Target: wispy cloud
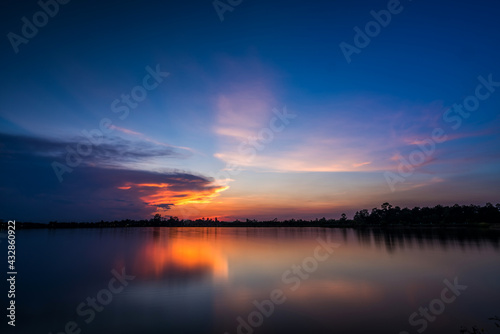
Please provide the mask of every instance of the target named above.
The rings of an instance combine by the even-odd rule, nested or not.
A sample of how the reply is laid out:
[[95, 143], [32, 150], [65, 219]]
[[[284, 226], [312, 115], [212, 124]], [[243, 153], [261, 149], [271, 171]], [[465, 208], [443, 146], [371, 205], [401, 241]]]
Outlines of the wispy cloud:
[[[92, 146], [91, 154], [87, 156], [82, 157], [82, 165], [97, 167], [123, 167], [138, 162], [144, 163], [151, 159], [158, 158], [167, 158], [184, 159], [190, 156], [190, 152], [165, 145], [158, 144], [151, 141], [143, 140], [130, 140], [120, 137], [115, 136], [111, 137], [103, 137], [101, 144]], [[78, 143], [86, 143], [90, 145], [89, 141], [83, 137], [77, 137], [59, 140], [55, 139], [24, 136], [18, 135], [0, 134], [0, 140], [1, 144], [0, 148], [3, 155], [20, 155], [49, 157], [56, 161], [64, 162], [68, 153], [71, 149], [76, 150]]]
[[[251, 159], [239, 149], [238, 144], [256, 135], [256, 121], [262, 118], [263, 112], [256, 112], [257, 118], [248, 120], [234, 116], [234, 122], [228, 122], [226, 127], [215, 132], [220, 136], [221, 145], [219, 151], [214, 156], [226, 162], [239, 165], [248, 170], [286, 172], [368, 172], [397, 170], [399, 158], [406, 156], [419, 145], [425, 144], [436, 126], [444, 126], [440, 121], [444, 109], [441, 103], [437, 102], [426, 105], [412, 105], [388, 99], [383, 100], [352, 96], [336, 100], [315, 110], [321, 117], [310, 117], [307, 108], [295, 112], [303, 116], [297, 126], [292, 126], [275, 138], [272, 144], [256, 154], [255, 158]], [[451, 164], [446, 154], [453, 146], [438, 145], [432, 155], [426, 158], [422, 166], [433, 165], [443, 168], [442, 164]], [[461, 133], [446, 133], [448, 142], [464, 138], [482, 138], [495, 134], [493, 129]], [[219, 113], [224, 114], [233, 109], [229, 103], [219, 104]], [[257, 93], [254, 97], [261, 101], [266, 101], [267, 94], [260, 98]], [[426, 173], [425, 169], [416, 172]]]

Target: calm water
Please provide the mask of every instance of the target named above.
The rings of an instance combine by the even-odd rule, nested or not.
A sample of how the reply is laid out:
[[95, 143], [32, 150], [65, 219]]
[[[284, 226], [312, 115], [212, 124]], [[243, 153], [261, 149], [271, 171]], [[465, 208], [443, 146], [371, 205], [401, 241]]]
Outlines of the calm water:
[[[496, 333], [493, 322], [486, 319], [500, 314], [500, 245], [497, 231], [425, 231], [415, 232], [368, 230], [308, 228], [133, 228], [127, 229], [41, 230], [17, 231], [17, 333], [71, 333], [73, 320], [82, 333], [239, 333], [262, 333], [419, 333], [457, 333], [460, 325], [482, 325]], [[409, 323], [409, 317], [420, 308], [430, 308], [426, 316], [414, 313], [413, 326]], [[455, 278], [460, 286], [454, 294], [443, 281], [447, 279], [452, 286]], [[318, 239], [339, 245], [324, 247]], [[128, 276], [119, 281], [115, 277], [123, 271]], [[272, 296], [276, 302], [268, 301]]]

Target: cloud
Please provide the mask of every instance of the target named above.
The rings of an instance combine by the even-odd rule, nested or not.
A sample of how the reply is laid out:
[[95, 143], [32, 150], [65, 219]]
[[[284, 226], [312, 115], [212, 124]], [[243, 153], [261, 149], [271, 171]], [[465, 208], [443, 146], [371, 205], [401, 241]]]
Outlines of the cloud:
[[114, 138], [97, 147], [95, 156], [89, 156], [87, 160], [66, 177], [63, 183], [59, 183], [51, 166], [52, 161], [63, 157], [65, 145], [75, 145], [70, 141], [61, 141], [32, 137], [0, 134], [0, 153], [3, 159], [0, 169], [0, 192], [5, 200], [3, 214], [8, 218], [23, 220], [46, 221], [54, 219], [74, 221], [82, 221], [106, 219], [147, 218], [158, 209], [168, 210], [174, 205], [182, 205], [191, 201], [208, 201], [224, 189], [213, 184], [213, 180], [204, 176], [180, 171], [170, 170], [159, 171], [138, 169], [131, 162], [146, 160], [153, 157], [164, 156], [171, 158], [185, 157], [169, 148], [157, 147], [150, 143], [129, 141], [118, 138]]
[[98, 145], [93, 145], [89, 140], [84, 137], [78, 137], [62, 140], [50, 139], [0, 133], [0, 151], [2, 155], [31, 156], [49, 157], [63, 164], [65, 163], [68, 152], [78, 151], [78, 145], [84, 153], [91, 152], [87, 155], [81, 155], [82, 160], [81, 164], [91, 166], [121, 166], [125, 164], [155, 158], [185, 158], [190, 157], [191, 153], [165, 145], [160, 145], [150, 141], [138, 140], [134, 141], [115, 136], [113, 137], [102, 137], [102, 142]]
[[133, 135], [141, 136], [144, 135], [140, 133], [132, 130], [116, 126], [117, 125], [113, 125], [109, 128], [115, 130], [122, 132], [126, 134]]
[[166, 209], [164, 210], [168, 210], [173, 206], [175, 205], [173, 203], [170, 203], [166, 204], [159, 204], [153, 205], [159, 208]]
[[134, 138], [135, 137], [140, 138], [140, 140], [154, 144], [160, 146], [167, 147], [173, 149], [177, 149], [181, 151], [187, 151], [190, 153], [184, 152], [184, 154], [188, 155], [191, 153], [197, 152], [191, 148], [188, 147], [176, 146], [160, 142], [153, 139], [145, 135], [145, 134], [128, 129], [112, 125], [110, 128], [121, 132], [125, 134]]
[[367, 162], [356, 163], [352, 165], [355, 169], [356, 168], [371, 164], [373, 162], [369, 161]]
[[[219, 115], [232, 115], [231, 122], [225, 121], [225, 126], [216, 127], [220, 142], [219, 149], [213, 156], [227, 163], [242, 167], [246, 170], [274, 172], [381, 172], [398, 170], [400, 155], [408, 160], [409, 154], [427, 142], [437, 126], [443, 127], [448, 138], [445, 144], [436, 144], [431, 153], [415, 172], [426, 174], [427, 170], [420, 167], [453, 168], [453, 163], [448, 156], [455, 148], [459, 148], [463, 157], [470, 156], [470, 152], [464, 153], [460, 143], [453, 141], [463, 138], [473, 138], [477, 141], [491, 139], [497, 127], [469, 132], [454, 132], [440, 121], [443, 111], [442, 105], [436, 102], [425, 105], [409, 104], [393, 99], [370, 98], [365, 96], [347, 96], [305, 107], [287, 107], [299, 116], [292, 120], [282, 132], [274, 134], [273, 140], [265, 145], [253, 145], [257, 133], [266, 126], [273, 115], [255, 111], [256, 119], [268, 118], [264, 121], [247, 120], [248, 115], [235, 117], [233, 110], [243, 110], [247, 104], [242, 102], [238, 107], [237, 98], [218, 104]], [[269, 94], [253, 96], [264, 105]], [[254, 154], [246, 154], [253, 149]], [[313, 114], [309, 109], [315, 110]]]
[[[461, 132], [457, 133], [450, 131], [444, 132], [443, 137], [447, 138], [442, 142], [446, 142], [468, 138], [477, 138], [486, 137], [494, 135], [498, 132], [498, 129], [491, 128], [487, 129], [483, 129], [479, 131], [471, 132]], [[420, 139], [416, 139], [417, 134], [413, 137], [403, 138], [403, 142], [409, 146], [414, 145], [429, 145], [429, 142], [432, 137], [432, 130], [430, 130], [425, 133], [419, 135]]]
[[[274, 115], [272, 109], [278, 106], [270, 104], [273, 100], [267, 90], [263, 93], [258, 91], [253, 93], [254, 103], [245, 102], [238, 94], [225, 98], [217, 104], [219, 119], [215, 131], [220, 140], [219, 150], [213, 155], [228, 163], [243, 166], [247, 169], [286, 172], [335, 172], [358, 171], [379, 171], [389, 168], [390, 151], [397, 147], [396, 141], [389, 139], [391, 126], [389, 113], [382, 113], [382, 106], [372, 101], [351, 99], [347, 101], [337, 101], [328, 105], [312, 106], [296, 109], [292, 106], [287, 106], [291, 113], [299, 116], [289, 121], [281, 131], [274, 133], [271, 142], [264, 144], [252, 144], [261, 130], [268, 127]], [[312, 117], [309, 109], [313, 109], [320, 117]], [[246, 154], [252, 147], [256, 154], [252, 155]], [[359, 112], [363, 113], [363, 120], [361, 123]], [[247, 106], [252, 106], [252, 110]]]

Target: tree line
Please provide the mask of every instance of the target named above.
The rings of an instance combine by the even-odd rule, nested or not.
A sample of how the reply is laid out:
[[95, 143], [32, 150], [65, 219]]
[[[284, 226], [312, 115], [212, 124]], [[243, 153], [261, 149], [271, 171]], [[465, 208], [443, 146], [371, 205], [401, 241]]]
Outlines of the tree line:
[[[280, 220], [276, 218], [272, 220], [260, 220], [252, 219], [229, 221], [221, 221], [216, 218], [182, 219], [173, 216], [165, 217], [157, 213], [151, 219], [133, 220], [129, 219], [112, 221], [86, 222], [61, 222], [53, 221], [48, 224], [42, 224], [26, 222], [17, 222], [15, 227], [24, 228], [87, 228], [104, 227], [108, 228], [119, 227], [159, 227], [163, 226], [180, 227], [184, 226], [219, 227], [227, 226], [236, 227], [264, 227], [271, 226], [312, 227], [351, 227], [378, 226], [382, 227], [399, 226], [484, 226], [496, 225], [500, 227], [500, 204], [493, 205], [489, 202], [485, 206], [473, 205], [459, 205], [447, 206], [437, 205], [433, 207], [427, 207], [401, 208], [385, 202], [380, 207], [369, 210], [365, 209], [356, 212], [352, 219], [348, 219], [344, 212], [339, 219], [318, 218], [314, 220], [294, 219]], [[5, 229], [7, 223], [0, 219], [0, 229]]]
[[488, 202], [485, 206], [473, 205], [459, 205], [447, 206], [437, 205], [433, 207], [415, 207], [411, 209], [407, 208], [394, 207], [390, 204], [386, 202], [381, 205], [381, 208], [373, 208], [371, 212], [365, 209], [356, 212], [353, 219], [354, 224], [361, 225], [460, 225], [483, 224], [493, 224], [500, 223], [500, 204], [493, 205]]

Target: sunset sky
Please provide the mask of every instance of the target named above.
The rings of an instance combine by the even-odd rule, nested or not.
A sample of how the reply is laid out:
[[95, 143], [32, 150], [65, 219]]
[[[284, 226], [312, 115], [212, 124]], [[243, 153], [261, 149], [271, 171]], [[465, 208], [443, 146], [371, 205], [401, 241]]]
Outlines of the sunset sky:
[[384, 202], [402, 206], [500, 203], [500, 37], [499, 4], [491, 1], [362, 1], [276, 1], [246, 0], [224, 12], [211, 1], [72, 1], [58, 6], [30, 39], [23, 36], [25, 22], [44, 18], [36, 1], [8, 1], [0, 4], [0, 25], [4, 35], [0, 53], [0, 174], [1, 218], [39, 222], [150, 218], [155, 213], [187, 219], [212, 216], [227, 219], [338, 218], [344, 211], [350, 218], [358, 209], [378, 207]]

